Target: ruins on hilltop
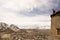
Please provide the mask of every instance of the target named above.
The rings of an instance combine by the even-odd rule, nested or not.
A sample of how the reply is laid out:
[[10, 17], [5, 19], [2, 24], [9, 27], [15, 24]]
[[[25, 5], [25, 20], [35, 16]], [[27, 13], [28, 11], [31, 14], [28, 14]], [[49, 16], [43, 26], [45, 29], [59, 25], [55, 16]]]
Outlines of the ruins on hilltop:
[[51, 40], [60, 40], [60, 11], [57, 11], [57, 12], [54, 10], [53, 9], [53, 14], [51, 16]]

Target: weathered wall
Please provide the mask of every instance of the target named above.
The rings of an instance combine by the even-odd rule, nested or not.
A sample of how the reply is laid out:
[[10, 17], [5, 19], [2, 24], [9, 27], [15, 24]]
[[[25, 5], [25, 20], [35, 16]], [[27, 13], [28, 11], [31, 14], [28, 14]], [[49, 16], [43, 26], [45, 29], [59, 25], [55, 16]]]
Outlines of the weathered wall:
[[57, 32], [57, 28], [60, 28], [60, 16], [56, 15], [57, 16], [51, 17], [51, 40], [57, 40], [58, 38]]

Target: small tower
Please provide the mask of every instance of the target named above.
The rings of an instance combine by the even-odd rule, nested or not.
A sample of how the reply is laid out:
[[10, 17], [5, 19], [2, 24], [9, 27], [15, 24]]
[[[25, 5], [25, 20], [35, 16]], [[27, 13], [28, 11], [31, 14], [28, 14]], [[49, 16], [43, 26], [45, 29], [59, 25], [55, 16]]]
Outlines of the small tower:
[[53, 14], [51, 16], [51, 40], [60, 40], [60, 11], [55, 12], [55, 10], [53, 10]]

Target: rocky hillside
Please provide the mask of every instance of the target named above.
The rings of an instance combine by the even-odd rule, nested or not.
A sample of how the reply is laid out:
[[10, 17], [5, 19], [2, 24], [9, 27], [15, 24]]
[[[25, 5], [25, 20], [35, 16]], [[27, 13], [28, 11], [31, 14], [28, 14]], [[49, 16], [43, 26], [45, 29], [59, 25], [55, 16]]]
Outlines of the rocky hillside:
[[4, 32], [6, 30], [18, 31], [19, 29], [16, 25], [10, 24], [12, 25], [5, 24], [7, 23], [0, 22], [0, 32]]
[[20, 29], [15, 25], [11, 24], [10, 27], [8, 24], [4, 23], [1, 22], [0, 25], [0, 39], [3, 40], [49, 40], [50, 38], [50, 30], [48, 29]]

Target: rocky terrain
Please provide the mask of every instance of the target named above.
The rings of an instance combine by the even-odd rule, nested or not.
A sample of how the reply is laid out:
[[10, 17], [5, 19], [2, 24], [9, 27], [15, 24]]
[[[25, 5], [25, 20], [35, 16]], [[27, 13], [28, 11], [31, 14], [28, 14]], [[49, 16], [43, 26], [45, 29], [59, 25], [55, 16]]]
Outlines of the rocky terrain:
[[0, 22], [0, 40], [49, 40], [50, 38], [50, 30], [48, 29], [19, 29], [16, 25], [12, 24], [9, 26], [8, 24]]

